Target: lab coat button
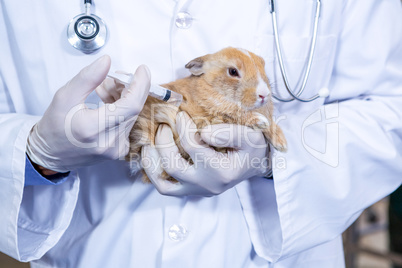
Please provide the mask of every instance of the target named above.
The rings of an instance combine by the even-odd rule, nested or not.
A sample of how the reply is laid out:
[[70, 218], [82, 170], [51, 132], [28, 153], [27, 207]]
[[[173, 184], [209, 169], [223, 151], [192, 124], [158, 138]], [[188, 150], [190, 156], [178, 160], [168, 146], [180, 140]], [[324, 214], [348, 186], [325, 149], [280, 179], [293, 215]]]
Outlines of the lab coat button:
[[184, 226], [176, 224], [174, 224], [169, 228], [168, 235], [171, 240], [176, 241], [181, 241], [185, 239], [187, 237], [188, 233], [188, 232]]
[[191, 27], [192, 25], [193, 19], [191, 15], [187, 12], [179, 12], [177, 15], [175, 22], [176, 26], [177, 27], [181, 29], [187, 29]]

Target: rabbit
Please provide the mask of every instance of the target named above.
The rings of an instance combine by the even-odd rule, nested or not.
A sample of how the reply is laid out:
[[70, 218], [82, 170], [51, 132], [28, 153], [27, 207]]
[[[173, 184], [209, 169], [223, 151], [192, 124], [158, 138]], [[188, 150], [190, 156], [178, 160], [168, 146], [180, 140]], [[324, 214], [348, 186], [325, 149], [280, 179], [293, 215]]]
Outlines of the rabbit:
[[[130, 150], [125, 160], [136, 161], [138, 166], [142, 146], [154, 143], [157, 128], [161, 124], [168, 124], [172, 130], [175, 141], [182, 156], [192, 164], [192, 160], [180, 145], [179, 139], [175, 124], [176, 116], [179, 111], [186, 111], [194, 121], [198, 130], [209, 124], [227, 123], [244, 125], [256, 129], [260, 129], [269, 143], [276, 149], [280, 151], [287, 151], [287, 142], [282, 131], [273, 120], [273, 106], [269, 81], [264, 68], [265, 64], [264, 59], [249, 51], [231, 47], [227, 47], [213, 54], [209, 54], [193, 59], [184, 66], [191, 72], [190, 76], [165, 84], [161, 86], [183, 95], [183, 102], [177, 107], [149, 96], [139, 116], [130, 133]], [[162, 178], [175, 182], [177, 181], [164, 172]], [[143, 182], [150, 182], [143, 169]], [[132, 172], [136, 172], [139, 168], [132, 168], [137, 165], [131, 165]], [[228, 150], [227, 148], [214, 148], [224, 152]]]

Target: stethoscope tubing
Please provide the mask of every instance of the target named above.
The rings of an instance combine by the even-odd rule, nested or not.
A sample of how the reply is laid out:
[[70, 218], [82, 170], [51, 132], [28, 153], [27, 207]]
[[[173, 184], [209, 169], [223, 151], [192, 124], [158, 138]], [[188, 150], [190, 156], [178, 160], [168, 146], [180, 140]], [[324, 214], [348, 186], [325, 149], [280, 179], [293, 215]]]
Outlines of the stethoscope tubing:
[[307, 99], [301, 98], [300, 96], [305, 89], [310, 73], [315, 50], [316, 45], [319, 20], [320, 15], [321, 1], [317, 0], [315, 17], [313, 30], [313, 34], [309, 52], [308, 63], [305, 72], [302, 85], [299, 90], [295, 93], [291, 88], [287, 79], [287, 75], [283, 61], [282, 52], [280, 44], [275, 7], [275, 0], [270, 0], [271, 6], [272, 24], [273, 24], [275, 44], [280, 68], [281, 72], [286, 88], [288, 92], [291, 96], [291, 98], [285, 99], [273, 94], [273, 97], [279, 101], [284, 102], [290, 102], [296, 100], [303, 102], [310, 102], [315, 100], [321, 96], [317, 94]]

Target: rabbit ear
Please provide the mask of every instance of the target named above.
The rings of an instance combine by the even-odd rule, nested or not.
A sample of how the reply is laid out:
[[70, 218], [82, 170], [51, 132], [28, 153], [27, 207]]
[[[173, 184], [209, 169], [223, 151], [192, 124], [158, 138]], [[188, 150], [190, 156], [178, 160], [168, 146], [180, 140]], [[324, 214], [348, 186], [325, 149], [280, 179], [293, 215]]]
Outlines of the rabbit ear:
[[204, 72], [203, 68], [205, 57], [204, 55], [203, 57], [199, 57], [194, 59], [185, 65], [185, 68], [189, 69], [192, 74], [196, 76], [199, 76], [203, 74]]

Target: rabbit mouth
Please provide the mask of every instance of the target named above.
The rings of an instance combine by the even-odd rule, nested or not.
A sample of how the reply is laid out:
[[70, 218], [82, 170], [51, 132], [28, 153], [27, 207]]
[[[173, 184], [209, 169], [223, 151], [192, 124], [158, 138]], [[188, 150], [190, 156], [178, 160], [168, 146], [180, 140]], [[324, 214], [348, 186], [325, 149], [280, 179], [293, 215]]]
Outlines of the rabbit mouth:
[[255, 103], [254, 102], [254, 107], [255, 109], [265, 106], [268, 102], [268, 98], [262, 98], [264, 99], [258, 98], [257, 99]]

